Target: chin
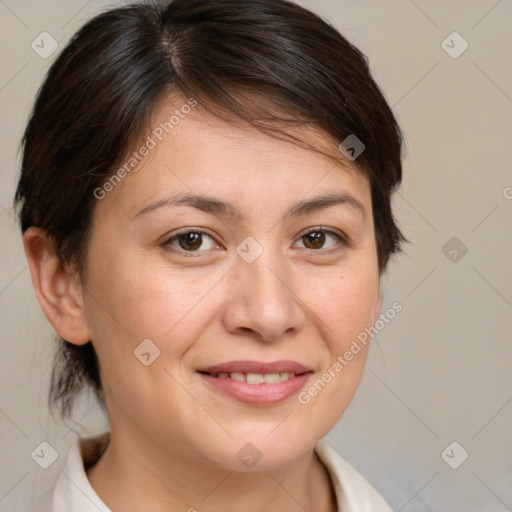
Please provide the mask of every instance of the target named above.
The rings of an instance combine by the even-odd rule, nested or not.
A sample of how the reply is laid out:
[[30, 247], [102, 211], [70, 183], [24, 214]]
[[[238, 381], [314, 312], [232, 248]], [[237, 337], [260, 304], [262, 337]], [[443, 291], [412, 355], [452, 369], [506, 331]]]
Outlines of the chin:
[[219, 438], [215, 445], [209, 444], [207, 452], [203, 454], [217, 466], [229, 471], [244, 472], [253, 472], [285, 469], [295, 463], [313, 449], [317, 441], [321, 436], [309, 436], [305, 433], [291, 432], [284, 430], [278, 434], [277, 430], [269, 435], [270, 429], [265, 429], [265, 435], [260, 431], [257, 435], [237, 434], [226, 442]]

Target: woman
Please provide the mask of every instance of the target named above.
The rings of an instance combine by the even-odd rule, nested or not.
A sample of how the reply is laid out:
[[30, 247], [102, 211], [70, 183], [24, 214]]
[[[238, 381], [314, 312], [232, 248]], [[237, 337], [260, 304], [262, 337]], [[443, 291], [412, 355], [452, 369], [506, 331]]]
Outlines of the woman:
[[51, 403], [68, 415], [80, 390], [92, 389], [108, 414], [109, 431], [76, 440], [53, 494], [54, 511], [222, 510], [267, 511], [389, 511], [389, 507], [359, 472], [321, 440], [343, 413], [355, 393], [363, 371], [368, 343], [353, 348], [355, 339], [377, 320], [381, 305], [379, 278], [404, 239], [393, 218], [389, 200], [401, 177], [401, 135], [393, 114], [371, 76], [364, 56], [327, 23], [301, 7], [285, 0], [176, 0], [159, 7], [144, 2], [110, 10], [91, 20], [78, 32], [53, 65], [39, 93], [23, 139], [23, 161], [17, 196], [25, 249], [38, 302], [61, 340], [52, 378]]

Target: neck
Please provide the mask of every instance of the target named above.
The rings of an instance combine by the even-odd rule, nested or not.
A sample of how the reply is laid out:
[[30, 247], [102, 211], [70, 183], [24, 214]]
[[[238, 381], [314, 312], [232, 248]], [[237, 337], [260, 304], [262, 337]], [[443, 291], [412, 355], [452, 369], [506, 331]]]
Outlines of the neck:
[[151, 510], [155, 512], [172, 510], [192, 512], [206, 510], [210, 512], [226, 512], [242, 510], [246, 512], [273, 511], [301, 512], [312, 510], [320, 512], [336, 512], [336, 499], [329, 474], [314, 451], [308, 452], [290, 467], [269, 471], [236, 472], [223, 469], [183, 455], [141, 436], [126, 437], [112, 430], [110, 444], [101, 458], [93, 467], [87, 470], [88, 479], [99, 496], [113, 512], [125, 510], [136, 511]]

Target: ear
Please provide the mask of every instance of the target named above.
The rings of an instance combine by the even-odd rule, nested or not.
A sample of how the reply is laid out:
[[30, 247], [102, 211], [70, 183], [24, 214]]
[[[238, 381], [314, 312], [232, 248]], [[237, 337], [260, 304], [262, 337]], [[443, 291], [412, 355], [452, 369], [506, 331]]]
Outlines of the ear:
[[33, 286], [40, 305], [46, 317], [60, 337], [73, 344], [82, 345], [90, 341], [90, 335], [87, 325], [83, 305], [83, 296], [78, 275], [69, 271], [57, 256], [53, 242], [45, 230], [35, 227], [30, 227], [24, 232], [23, 239], [24, 248], [30, 270]]

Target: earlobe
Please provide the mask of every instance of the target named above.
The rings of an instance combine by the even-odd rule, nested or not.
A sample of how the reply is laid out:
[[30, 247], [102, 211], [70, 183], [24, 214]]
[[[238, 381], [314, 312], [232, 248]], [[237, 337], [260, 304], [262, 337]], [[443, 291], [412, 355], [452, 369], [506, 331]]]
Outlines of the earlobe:
[[46, 317], [60, 337], [71, 343], [79, 345], [84, 344], [91, 340], [83, 307], [83, 297], [78, 277], [75, 273], [71, 273], [59, 259], [56, 253], [53, 242], [44, 229], [30, 226], [23, 235], [23, 243], [30, 270], [33, 286], [40, 305]]

